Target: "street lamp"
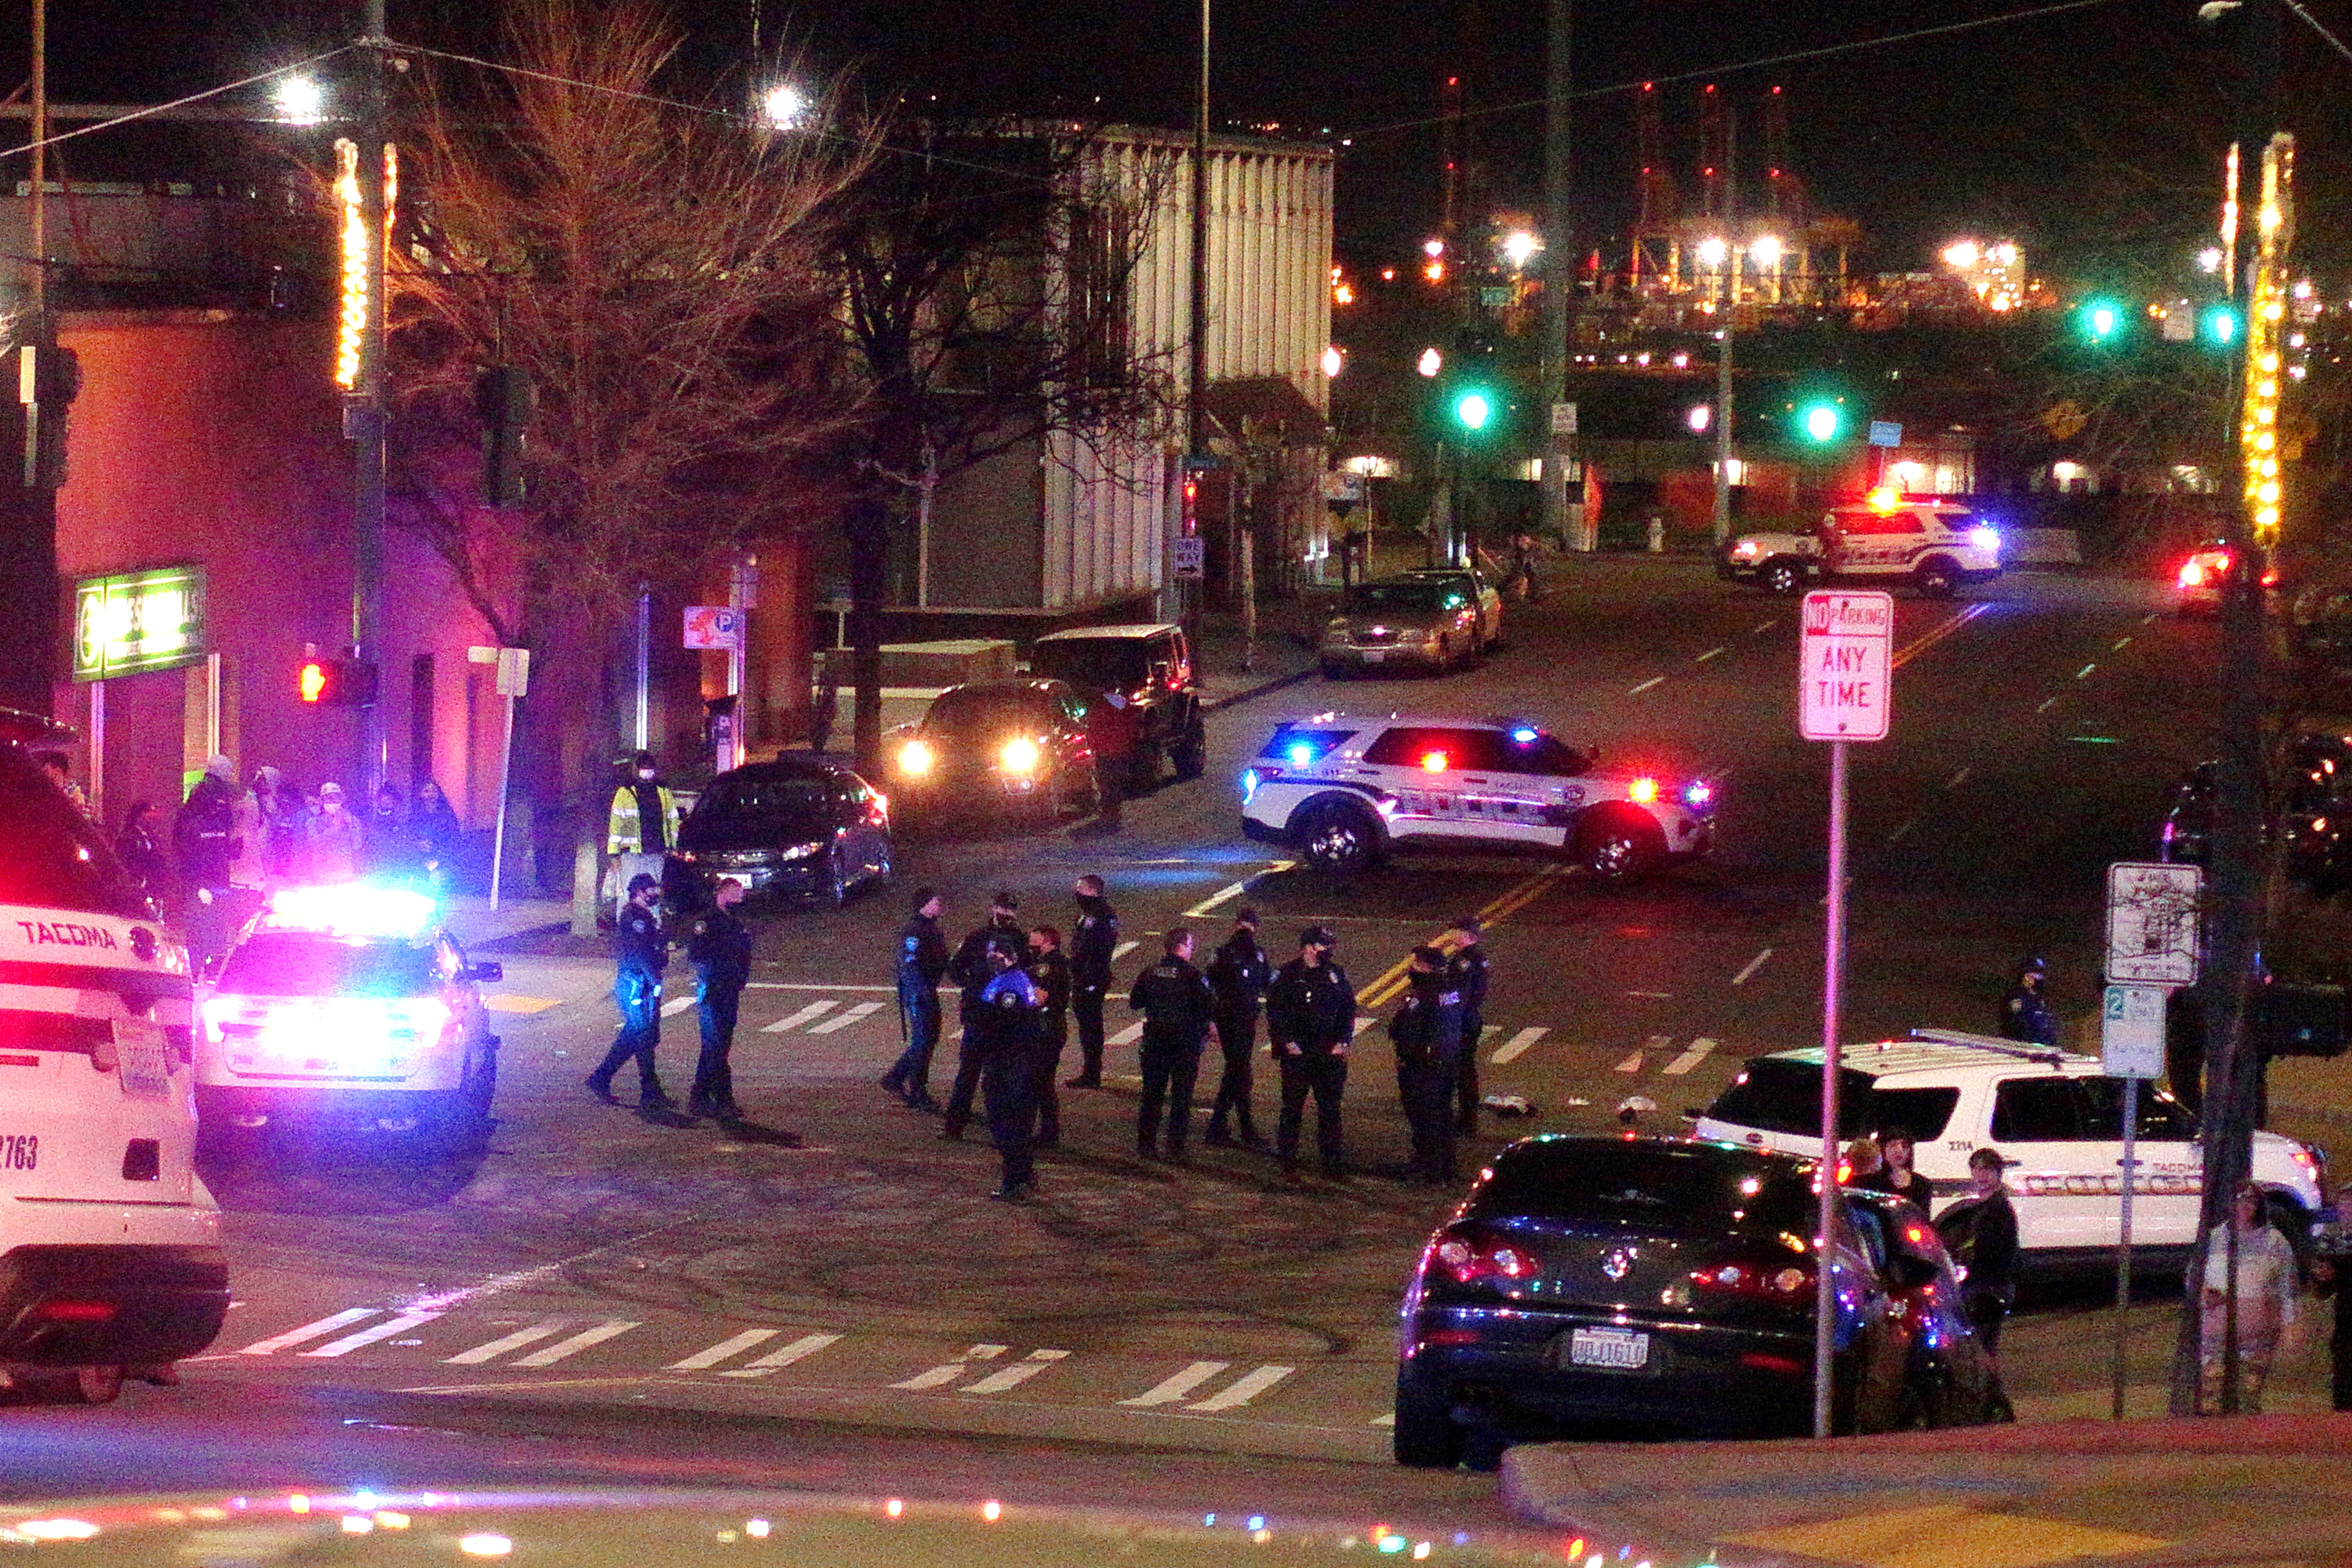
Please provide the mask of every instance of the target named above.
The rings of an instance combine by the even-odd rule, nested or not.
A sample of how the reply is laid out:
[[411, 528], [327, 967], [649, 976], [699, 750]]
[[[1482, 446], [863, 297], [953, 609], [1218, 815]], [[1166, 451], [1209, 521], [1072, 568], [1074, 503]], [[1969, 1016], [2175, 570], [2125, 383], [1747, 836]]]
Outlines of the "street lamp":
[[1685, 422], [1689, 429], [1695, 434], [1705, 434], [1712, 423], [1713, 410], [1711, 405], [1705, 403], [1693, 405], [1686, 412]]
[[1940, 254], [1946, 264], [1958, 271], [1967, 272], [1975, 268], [1982, 258], [1982, 253], [1978, 243], [1970, 239], [1959, 239], [1947, 246]]
[[1443, 369], [1443, 357], [1437, 348], [1433, 346], [1425, 349], [1419, 357], [1416, 367], [1419, 374], [1425, 378], [1435, 378]]
[[768, 89], [761, 96], [760, 105], [761, 117], [771, 128], [780, 130], [796, 129], [810, 110], [811, 103], [806, 94], [790, 83], [781, 83]]
[[1767, 233], [1753, 238], [1748, 247], [1748, 255], [1759, 272], [1771, 274], [1773, 289], [1773, 303], [1780, 303], [1780, 283], [1778, 270], [1784, 255], [1783, 241], [1776, 234]]
[[1514, 230], [1504, 237], [1501, 247], [1503, 257], [1514, 271], [1523, 271], [1533, 258], [1542, 247], [1542, 242], [1534, 233], [1524, 230]]
[[1344, 367], [1344, 353], [1337, 345], [1328, 345], [1321, 355], [1321, 368], [1328, 380], [1336, 378]]
[[316, 124], [324, 117], [325, 91], [315, 79], [300, 76], [282, 78], [272, 88], [273, 101], [280, 115], [289, 122], [299, 125]]

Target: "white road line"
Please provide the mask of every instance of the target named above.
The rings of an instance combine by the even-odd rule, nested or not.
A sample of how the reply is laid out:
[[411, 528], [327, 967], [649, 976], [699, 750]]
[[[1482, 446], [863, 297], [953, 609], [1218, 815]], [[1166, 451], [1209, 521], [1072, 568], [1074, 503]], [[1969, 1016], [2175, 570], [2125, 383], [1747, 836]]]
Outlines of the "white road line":
[[1889, 836], [1885, 841], [1887, 847], [1891, 847], [1901, 841], [1916, 827], [1917, 819], [1914, 817], [1905, 819]]
[[2158, 618], [2157, 614], [2151, 613], [2144, 616], [2140, 624], [2146, 626], [2154, 624]]
[[1751, 635], [1759, 635], [1777, 624], [1777, 618], [1769, 619], [1758, 625]]
[[2075, 679], [2079, 681], [2087, 679], [2097, 668], [2096, 662], [2085, 664], [2077, 673]]
[[393, 1337], [437, 1319], [443, 1313], [430, 1310], [408, 1310], [388, 1321], [342, 1337], [317, 1349], [300, 1352], [304, 1356], [317, 1358], [338, 1357], [381, 1340]]
[[840, 1341], [844, 1336], [838, 1333], [811, 1333], [747, 1363], [743, 1368], [721, 1373], [721, 1376], [742, 1379], [762, 1377], [815, 1353]]
[[1376, 1016], [1368, 1014], [1358, 1018], [1355, 1023], [1351, 1037], [1360, 1035], [1379, 1021]]
[[1765, 947], [1732, 978], [1731, 983], [1734, 986], [1744, 985], [1773, 955], [1774, 948]]
[[1626, 1058], [1616, 1065], [1614, 1071], [1628, 1074], [1638, 1074], [1642, 1069], [1646, 1052], [1662, 1051], [1671, 1044], [1670, 1037], [1654, 1035], [1647, 1037], [1643, 1046]]
[[985, 1395], [1006, 1392], [1041, 1373], [1058, 1361], [1067, 1358], [1071, 1352], [1060, 1349], [1040, 1349], [1032, 1352], [1021, 1362], [994, 1373], [958, 1391], [961, 1394]]
[[1237, 1380], [1212, 1397], [1184, 1406], [1188, 1411], [1216, 1412], [1243, 1406], [1292, 1373], [1297, 1369], [1286, 1365], [1264, 1364]]
[[666, 1018], [675, 1016], [695, 1007], [698, 1000], [693, 994], [675, 998], [663, 1004], [660, 1009], [660, 1016]]
[[970, 1363], [994, 1359], [1003, 1355], [1010, 1347], [1003, 1344], [975, 1343], [953, 1362], [936, 1366], [888, 1386], [904, 1390], [921, 1391], [952, 1383], [971, 1370]]
[[480, 1364], [551, 1336], [560, 1331], [569, 1320], [562, 1317], [552, 1317], [446, 1358], [444, 1364]]
[[1114, 961], [1121, 958], [1139, 945], [1139, 941], [1129, 940], [1118, 944], [1113, 951], [1112, 957]]
[[1519, 1029], [1511, 1038], [1494, 1051], [1489, 1059], [1492, 1065], [1502, 1065], [1517, 1059], [1549, 1032], [1548, 1026], [1531, 1026]]
[[240, 1353], [250, 1355], [268, 1355], [323, 1335], [335, 1330], [368, 1318], [383, 1310], [373, 1306], [343, 1310], [323, 1319], [255, 1342], [243, 1348]]
[[1667, 1076], [1681, 1076], [1689, 1073], [1717, 1049], [1717, 1041], [1702, 1037], [1694, 1039], [1688, 1047], [1663, 1068], [1663, 1073]]
[[1240, 897], [1253, 882], [1262, 878], [1295, 868], [1296, 862], [1288, 860], [1276, 860], [1249, 877], [1227, 885], [1199, 903], [1184, 911], [1184, 918], [1203, 918], [1220, 906]]
[[1628, 996], [1647, 999], [1668, 1000], [1673, 999], [1673, 994], [1649, 991], [1629, 990], [1623, 994]]
[[845, 1029], [881, 1009], [884, 1005], [877, 1001], [855, 1004], [838, 1016], [812, 1026], [807, 1032], [813, 1035], [828, 1034]]
[[520, 1358], [509, 1364], [519, 1367], [542, 1367], [553, 1364], [594, 1345], [619, 1336], [642, 1325], [636, 1321], [609, 1320], [541, 1350]]
[[1971, 767], [1964, 766], [1959, 769], [1948, 780], [1943, 787], [1948, 792], [1958, 788], [1971, 774]]
[[1638, 695], [1664, 683], [1666, 678], [1662, 675], [1654, 677], [1637, 685], [1629, 691], [1628, 695]]
[[821, 1000], [809, 1004], [783, 1018], [763, 1026], [761, 1032], [778, 1033], [789, 1031], [798, 1026], [840, 1006], [837, 1001]]
[[2058, 698], [2054, 695], [2043, 700], [2034, 710], [2038, 714], [2046, 710], [2056, 704]]
[[1377, 1426], [1392, 1428], [1395, 1424], [1395, 1416], [1392, 1411], [1373, 1418], [1370, 1424]]
[[1704, 663], [1724, 654], [1727, 650], [1723, 647], [1717, 647], [1695, 657], [1694, 663]]
[[2111, 651], [2119, 651], [2130, 644], [2134, 639], [2132, 636], [2126, 635], [2118, 639], [2111, 645]]
[[669, 1364], [667, 1370], [700, 1370], [709, 1368], [766, 1342], [782, 1331], [776, 1329], [756, 1329], [740, 1332], [706, 1349]]
[[1227, 1369], [1229, 1363], [1215, 1361], [1196, 1361], [1156, 1384], [1140, 1395], [1119, 1401], [1119, 1405], [1126, 1407], [1147, 1408], [1182, 1401], [1202, 1384]]
[[1144, 1024], [1139, 1020], [1108, 1037], [1107, 1045], [1116, 1047], [1129, 1045], [1139, 1041], [1143, 1032]]

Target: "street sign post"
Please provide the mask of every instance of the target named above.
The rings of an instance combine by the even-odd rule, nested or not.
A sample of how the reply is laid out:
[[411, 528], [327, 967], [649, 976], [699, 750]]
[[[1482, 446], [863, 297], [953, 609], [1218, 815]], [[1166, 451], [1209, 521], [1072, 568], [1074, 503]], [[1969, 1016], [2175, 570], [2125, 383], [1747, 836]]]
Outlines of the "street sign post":
[[1903, 426], [1898, 421], [1871, 420], [1868, 428], [1868, 443], [1872, 447], [1885, 448], [1899, 448], [1903, 443]]
[[493, 689], [503, 703], [503, 724], [490, 888], [490, 908], [495, 911], [501, 906], [503, 852], [508, 811], [516, 700], [528, 693], [530, 655], [529, 649], [475, 645], [468, 649], [469, 662], [493, 667]]
[[1200, 581], [1205, 577], [1204, 542], [1198, 536], [1175, 538], [1171, 542], [1171, 559], [1173, 574], [1177, 579], [1183, 581]]
[[[1815, 591], [1803, 600], [1799, 645], [1801, 734], [1832, 745], [1822, 1024], [1822, 1142], [1818, 1230], [1823, 1247], [1832, 1234], [1838, 1198], [1838, 1096], [1841, 1068], [1840, 1014], [1846, 921], [1847, 742], [1883, 740], [1889, 731], [1894, 609], [1892, 596], [1885, 592]], [[1814, 1432], [1818, 1437], [1830, 1435], [1834, 1312], [1831, 1270], [1817, 1269]]]
[[2111, 1373], [2111, 1418], [2119, 1422], [2125, 1418], [2126, 1349], [2132, 1273], [2133, 1195], [2139, 1184], [2136, 1146], [2141, 1082], [2161, 1077], [2165, 1068], [2167, 988], [2156, 985], [2111, 984], [2105, 987], [2102, 1023], [2102, 1069], [2106, 1076], [2123, 1079], [2122, 1144], [2116, 1300]]
[[684, 610], [683, 646], [688, 649], [732, 650], [741, 647], [744, 623], [743, 609], [736, 605], [690, 605]]

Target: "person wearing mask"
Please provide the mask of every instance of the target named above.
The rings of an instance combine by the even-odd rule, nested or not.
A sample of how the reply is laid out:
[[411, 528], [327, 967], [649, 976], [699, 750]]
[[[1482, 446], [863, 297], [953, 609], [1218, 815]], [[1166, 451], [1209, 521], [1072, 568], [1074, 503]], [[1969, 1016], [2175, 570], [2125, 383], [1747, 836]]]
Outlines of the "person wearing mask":
[[750, 980], [754, 932], [737, 912], [745, 897], [745, 885], [735, 878], [721, 878], [714, 889], [712, 908], [695, 921], [687, 946], [687, 956], [696, 971], [700, 1050], [688, 1103], [688, 1115], [712, 1118], [725, 1124], [743, 1118], [732, 1094], [730, 1055], [741, 994]]
[[300, 875], [309, 835], [309, 809], [299, 791], [288, 784], [280, 769], [266, 764], [256, 770], [250, 792], [259, 818], [263, 865], [266, 875], [276, 881], [285, 881]]
[[1034, 1092], [1037, 1112], [1036, 1146], [1058, 1147], [1060, 1133], [1057, 1082], [1060, 1057], [1066, 1043], [1068, 1005], [1071, 987], [1068, 962], [1062, 951], [1060, 931], [1050, 925], [1038, 925], [1031, 929], [1026, 971], [1040, 994], [1039, 1042], [1035, 1054], [1039, 1071]]
[[191, 960], [201, 974], [211, 962], [226, 954], [232, 928], [226, 897], [231, 885], [231, 868], [238, 854], [235, 812], [240, 791], [235, 783], [234, 765], [228, 756], [215, 754], [207, 761], [204, 774], [193, 784], [173, 822], [173, 838], [187, 913]]
[[1215, 1018], [1223, 1066], [1202, 1142], [1213, 1146], [1230, 1146], [1229, 1120], [1243, 1143], [1258, 1148], [1263, 1142], [1254, 1122], [1252, 1061], [1258, 1017], [1273, 973], [1272, 962], [1258, 942], [1258, 920], [1255, 910], [1244, 907], [1237, 915], [1232, 935], [1218, 948], [1206, 973], [1216, 999]]
[[1435, 946], [1416, 946], [1409, 960], [1406, 993], [1388, 1026], [1396, 1053], [1400, 1100], [1410, 1129], [1412, 1154], [1409, 1174], [1413, 1181], [1446, 1185], [1458, 1179], [1455, 1166], [1454, 1068], [1462, 1050], [1462, 1000], [1448, 955]]
[[331, 780], [319, 786], [319, 812], [310, 827], [307, 875], [315, 882], [337, 882], [352, 880], [360, 874], [363, 855], [363, 831], [358, 817], [347, 808], [341, 785]]
[[[2332, 1300], [2332, 1325], [2329, 1341], [2332, 1407], [2337, 1411], [2352, 1411], [2352, 1247], [2340, 1230], [2332, 1237], [2332, 1247], [2311, 1259], [2311, 1273], [2316, 1297]], [[2336, 1205], [2339, 1214], [2352, 1207], [2352, 1185], [2338, 1191]]]
[[1895, 1128], [1885, 1131], [1878, 1139], [1879, 1169], [1866, 1175], [1857, 1175], [1848, 1184], [1895, 1194], [1912, 1203], [1923, 1215], [1932, 1213], [1933, 1184], [1913, 1167], [1916, 1147], [1913, 1136], [1906, 1129]]
[[448, 799], [436, 780], [428, 776], [416, 786], [408, 819], [412, 850], [434, 895], [444, 898], [451, 890], [462, 835], [461, 826]]
[[1087, 873], [1077, 878], [1073, 887], [1078, 911], [1073, 930], [1071, 949], [1072, 1007], [1082, 1058], [1078, 1074], [1066, 1083], [1068, 1088], [1100, 1089], [1104, 1050], [1104, 1005], [1112, 980], [1111, 964], [1120, 939], [1118, 917], [1105, 897], [1106, 886], [1101, 876]]
[[905, 1049], [880, 1082], [885, 1090], [901, 1098], [910, 1110], [928, 1111], [939, 1109], [928, 1089], [931, 1064], [942, 1025], [937, 990], [949, 967], [949, 953], [938, 921], [944, 907], [935, 889], [925, 886], [916, 891], [912, 916], [898, 935], [896, 980]]
[[1021, 963], [1021, 951], [1002, 942], [990, 942], [982, 956], [991, 973], [966, 1028], [966, 1054], [981, 1061], [981, 1089], [992, 1141], [1000, 1156], [1001, 1180], [992, 1198], [1016, 1202], [1033, 1191], [1039, 1039], [1044, 1002], [1042, 994]]
[[[1129, 997], [1130, 1006], [1145, 1016], [1140, 1048], [1142, 1081], [1138, 1117], [1137, 1150], [1144, 1160], [1164, 1157], [1170, 1163], [1183, 1163], [1199, 1062], [1205, 1040], [1215, 1034], [1215, 998], [1207, 981], [1191, 963], [1194, 944], [1191, 933], [1181, 926], [1164, 933], [1162, 960], [1139, 975]], [[1160, 1137], [1164, 1102], [1164, 1140]]]
[[2007, 1163], [1996, 1149], [1979, 1146], [1968, 1159], [1971, 1195], [1937, 1218], [1936, 1226], [1955, 1263], [1966, 1271], [1961, 1283], [1961, 1306], [1979, 1343], [1998, 1373], [1998, 1352], [2002, 1328], [2015, 1296], [2021, 1258], [2016, 1214], [2001, 1180]]
[[159, 907], [165, 903], [170, 883], [170, 864], [157, 838], [159, 817], [152, 800], [142, 799], [133, 803], [114, 844], [118, 856], [147, 897]]
[[2209, 1234], [2200, 1278], [2200, 1410], [2206, 1414], [2221, 1414], [2234, 1264], [2235, 1337], [2238, 1359], [2237, 1413], [2260, 1414], [2264, 1387], [2278, 1351], [2294, 1327], [2297, 1310], [2297, 1260], [2285, 1237], [2269, 1221], [2261, 1186], [2248, 1180], [2234, 1189], [2229, 1222]]
[[2040, 957], [2031, 957], [2021, 963], [2013, 986], [2005, 994], [2000, 1004], [2000, 1034], [2006, 1039], [2055, 1047], [2060, 1038], [2060, 1024], [2042, 990], [2046, 976], [2046, 963]]
[[398, 787], [388, 781], [380, 785], [362, 829], [362, 866], [371, 877], [404, 881], [419, 870], [421, 864], [415, 854], [409, 826], [404, 819], [403, 800]]
[[65, 752], [47, 749], [36, 754], [36, 763], [82, 816], [89, 816], [88, 797], [81, 786], [71, 777], [69, 759]]
[[1455, 1080], [1460, 1131], [1465, 1135], [1475, 1135], [1480, 1099], [1477, 1057], [1484, 1032], [1483, 1009], [1488, 988], [1488, 963], [1481, 943], [1483, 924], [1476, 915], [1459, 916], [1451, 928], [1454, 947], [1449, 964], [1450, 982], [1461, 993], [1463, 1043]]
[[676, 1103], [663, 1091], [656, 1068], [656, 1052], [658, 1046], [662, 977], [667, 965], [669, 944], [655, 911], [659, 899], [659, 883], [649, 873], [639, 873], [631, 880], [616, 930], [616, 974], [614, 991], [622, 1026], [606, 1057], [585, 1082], [593, 1096], [611, 1105], [619, 1103], [612, 1092], [612, 1081], [622, 1066], [633, 1058], [636, 1061], [641, 1092], [639, 1110], [648, 1111], [673, 1110]]
[[615, 788], [608, 816], [606, 850], [614, 859], [614, 878], [617, 886], [625, 887], [637, 874], [661, 875], [663, 858], [676, 843], [680, 814], [671, 791], [660, 781], [653, 753], [640, 751], [632, 759], [631, 775]]
[[1011, 891], [1001, 889], [993, 893], [989, 921], [968, 934], [957, 949], [946, 973], [961, 988], [959, 1016], [961, 1036], [959, 1045], [957, 1070], [945, 1108], [941, 1138], [959, 1141], [971, 1119], [984, 1062], [971, 1031], [982, 994], [997, 972], [988, 957], [992, 950], [1002, 946], [1013, 955], [1016, 965], [1027, 952], [1027, 936], [1017, 920], [1018, 900]]
[[1315, 926], [1301, 933], [1299, 956], [1282, 966], [1267, 992], [1266, 1013], [1270, 1047], [1281, 1072], [1281, 1111], [1277, 1132], [1277, 1152], [1287, 1182], [1299, 1183], [1298, 1156], [1305, 1105], [1310, 1093], [1317, 1102], [1318, 1150], [1323, 1173], [1328, 1180], [1345, 1181], [1340, 1113], [1350, 1046], [1355, 1031], [1356, 994], [1343, 968], [1332, 957], [1337, 940], [1328, 927]]

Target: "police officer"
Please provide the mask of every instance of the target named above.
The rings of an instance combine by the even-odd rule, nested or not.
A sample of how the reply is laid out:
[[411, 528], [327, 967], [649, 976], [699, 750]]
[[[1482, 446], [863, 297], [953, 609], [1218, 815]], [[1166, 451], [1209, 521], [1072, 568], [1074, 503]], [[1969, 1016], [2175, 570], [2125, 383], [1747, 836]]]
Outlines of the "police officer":
[[2028, 958], [2020, 964], [2015, 984], [2005, 994], [2000, 1005], [2000, 1033], [2007, 1039], [2055, 1047], [2060, 1038], [2059, 1022], [2042, 989], [2046, 967], [2043, 960], [2037, 956]]
[[992, 951], [1000, 947], [1012, 953], [1017, 965], [1027, 951], [1026, 934], [1017, 921], [1018, 900], [1011, 891], [1000, 889], [992, 895], [990, 921], [966, 935], [950, 963], [947, 974], [961, 986], [960, 1016], [961, 1030], [957, 1071], [946, 1105], [941, 1137], [958, 1141], [971, 1119], [984, 1058], [974, 1047], [973, 1026], [983, 992], [998, 972], [990, 960]]
[[[1171, 1164], [1183, 1163], [1199, 1061], [1205, 1038], [1214, 1034], [1215, 998], [1206, 979], [1190, 963], [1194, 945], [1190, 932], [1180, 926], [1164, 933], [1162, 961], [1139, 974], [1129, 997], [1130, 1006], [1145, 1015], [1140, 1050], [1142, 1083], [1138, 1119], [1137, 1153], [1147, 1160], [1164, 1156]], [[1160, 1141], [1163, 1099], [1165, 1102], [1165, 1139]]]
[[1033, 1153], [1037, 1110], [1036, 1085], [1044, 997], [1021, 964], [1021, 953], [1008, 945], [992, 942], [983, 951], [983, 960], [992, 972], [966, 1028], [965, 1055], [981, 1060], [981, 1088], [992, 1141], [1001, 1158], [1001, 1183], [991, 1197], [1015, 1202], [1034, 1188]]
[[1042, 1008], [1035, 1093], [1038, 1113], [1037, 1147], [1058, 1147], [1060, 1131], [1057, 1081], [1060, 1058], [1067, 1038], [1067, 1018], [1071, 987], [1069, 965], [1062, 948], [1060, 931], [1049, 924], [1031, 929], [1026, 971], [1040, 993]]
[[1344, 1182], [1340, 1112], [1356, 1014], [1356, 994], [1343, 969], [1331, 956], [1337, 941], [1328, 927], [1315, 926], [1301, 933], [1299, 956], [1282, 966], [1267, 992], [1266, 1013], [1270, 1047], [1281, 1072], [1282, 1103], [1276, 1147], [1287, 1181], [1300, 1182], [1297, 1160], [1306, 1098], [1312, 1092], [1317, 1103], [1318, 1150], [1325, 1177]]
[[1066, 1082], [1066, 1087], [1100, 1089], [1104, 1049], [1103, 1008], [1111, 980], [1112, 957], [1120, 941], [1117, 914], [1105, 897], [1105, 882], [1099, 875], [1085, 874], [1076, 879], [1073, 888], [1079, 911], [1072, 931], [1070, 953], [1072, 1008], [1083, 1059], [1077, 1075]]
[[633, 883], [635, 874], [659, 875], [666, 852], [676, 845], [680, 816], [673, 793], [660, 780], [652, 752], [640, 751], [634, 755], [629, 777], [616, 786], [608, 813], [607, 854], [615, 858], [614, 877], [616, 883]]
[[656, 1076], [655, 1056], [659, 1038], [661, 982], [670, 947], [654, 910], [659, 896], [659, 883], [647, 872], [632, 877], [616, 931], [617, 969], [614, 993], [622, 1018], [621, 1028], [604, 1059], [585, 1082], [593, 1095], [608, 1103], [618, 1103], [611, 1092], [612, 1080], [623, 1064], [634, 1057], [637, 1062], [643, 1110], [673, 1110], [675, 1103], [664, 1092]]
[[1215, 1022], [1224, 1064], [1203, 1140], [1209, 1145], [1224, 1146], [1234, 1142], [1227, 1130], [1229, 1113], [1243, 1142], [1257, 1148], [1263, 1142], [1255, 1126], [1252, 1101], [1252, 1059], [1258, 1015], [1274, 970], [1270, 959], [1258, 942], [1258, 918], [1254, 909], [1244, 908], [1237, 915], [1233, 934], [1219, 947], [1206, 973], [1216, 999]]
[[927, 1088], [932, 1058], [942, 1024], [936, 989], [949, 966], [949, 953], [938, 922], [943, 906], [934, 889], [924, 887], [915, 892], [913, 915], [898, 934], [896, 981], [906, 1050], [880, 1081], [885, 1090], [901, 1097], [909, 1108], [923, 1111], [939, 1109]]
[[1463, 999], [1447, 954], [1434, 946], [1419, 946], [1410, 955], [1407, 992], [1389, 1026], [1396, 1053], [1400, 1099], [1411, 1132], [1412, 1152], [1411, 1178], [1431, 1184], [1452, 1183], [1456, 1177], [1454, 1157], [1454, 1071], [1461, 1055]]
[[724, 1123], [741, 1120], [741, 1113], [732, 1096], [730, 1056], [742, 991], [750, 978], [754, 933], [736, 912], [745, 898], [745, 885], [736, 878], [723, 878], [715, 885], [713, 908], [695, 921], [686, 951], [696, 972], [700, 1051], [688, 1104], [689, 1115], [711, 1117]]
[[1465, 914], [1452, 924], [1454, 950], [1448, 967], [1449, 982], [1460, 993], [1462, 1046], [1455, 1079], [1461, 1132], [1469, 1136], [1476, 1133], [1480, 1095], [1476, 1058], [1483, 1037], [1483, 1005], [1488, 987], [1488, 964], [1481, 944], [1482, 923], [1475, 915]]
[[228, 951], [232, 927], [226, 897], [231, 886], [231, 868], [242, 849], [236, 829], [239, 792], [235, 784], [234, 763], [226, 755], [216, 754], [208, 759], [204, 773], [189, 791], [174, 819], [173, 835], [186, 904], [192, 957], [201, 972]]

